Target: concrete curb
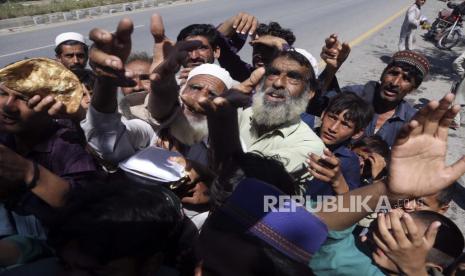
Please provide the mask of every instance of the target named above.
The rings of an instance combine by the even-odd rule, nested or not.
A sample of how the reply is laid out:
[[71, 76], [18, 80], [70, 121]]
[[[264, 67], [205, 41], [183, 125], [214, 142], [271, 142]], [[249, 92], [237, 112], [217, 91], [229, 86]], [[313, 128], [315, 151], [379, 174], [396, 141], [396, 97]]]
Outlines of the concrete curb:
[[41, 15], [33, 16], [27, 16], [15, 18], [0, 20], [0, 30], [22, 27], [64, 22], [105, 15], [122, 12], [132, 11], [145, 8], [156, 7], [162, 5], [172, 4], [173, 0], [141, 0], [132, 2], [102, 6], [83, 9], [75, 10], [68, 12], [61, 12]]

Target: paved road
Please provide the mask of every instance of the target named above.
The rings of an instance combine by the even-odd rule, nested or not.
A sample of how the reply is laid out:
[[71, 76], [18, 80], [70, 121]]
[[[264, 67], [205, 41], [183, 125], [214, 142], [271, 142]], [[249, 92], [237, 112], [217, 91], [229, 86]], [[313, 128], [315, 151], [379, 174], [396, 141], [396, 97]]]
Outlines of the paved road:
[[[118, 20], [124, 16], [132, 17], [135, 27], [133, 49], [137, 51], [151, 51], [151, 39], [148, 28], [150, 15], [154, 12], [158, 12], [163, 16], [169, 37], [175, 38], [180, 29], [192, 23], [208, 23], [217, 24], [236, 13], [244, 11], [254, 14], [263, 22], [278, 21], [284, 26], [293, 30], [297, 37], [296, 46], [308, 49], [313, 55], [318, 55], [324, 39], [328, 34], [336, 32], [347, 41], [352, 41], [384, 20], [397, 12], [411, 2], [406, 0], [324, 0], [290, 0], [286, 1], [280, 0], [195, 0], [189, 3], [149, 9], [133, 12], [57, 25], [50, 25], [40, 28], [36, 28], [15, 33], [0, 34], [0, 67], [25, 57], [48, 56], [53, 57], [53, 42], [56, 35], [66, 31], [74, 31], [87, 34], [91, 28], [98, 27], [113, 30]], [[250, 57], [250, 47], [246, 47], [241, 54], [246, 58]]]

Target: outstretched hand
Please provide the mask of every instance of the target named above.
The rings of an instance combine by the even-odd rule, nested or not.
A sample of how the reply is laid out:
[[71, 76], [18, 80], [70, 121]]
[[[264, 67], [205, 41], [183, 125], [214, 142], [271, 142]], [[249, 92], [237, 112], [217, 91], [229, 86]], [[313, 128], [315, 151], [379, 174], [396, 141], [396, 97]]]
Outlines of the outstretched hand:
[[325, 46], [323, 46], [322, 51], [320, 56], [324, 60], [327, 65], [328, 69], [336, 70], [340, 68], [350, 54], [351, 48], [349, 44], [345, 42], [341, 44], [336, 34], [331, 34], [325, 41]]
[[418, 197], [433, 194], [449, 186], [465, 173], [465, 156], [450, 166], [445, 163], [447, 148], [448, 129], [453, 119], [460, 109], [458, 105], [450, 107], [454, 99], [454, 95], [449, 93], [439, 101], [431, 101], [427, 106], [423, 107], [401, 131], [392, 150], [389, 170], [387, 187], [392, 196], [413, 197]]
[[131, 51], [131, 35], [133, 31], [133, 22], [128, 18], [122, 18], [119, 23], [115, 33], [111, 33], [105, 30], [99, 28], [95, 28], [90, 31], [89, 37], [94, 43], [90, 49], [89, 58], [90, 58], [89, 63], [98, 77], [107, 77], [115, 80], [119, 86], [130, 86], [134, 82], [129, 79], [130, 75], [126, 74], [125, 75], [124, 64]]
[[152, 63], [150, 67], [150, 72], [151, 72], [164, 61], [169, 54], [173, 51], [175, 43], [168, 38], [165, 34], [165, 29], [164, 24], [162, 18], [159, 14], [155, 13], [151, 16], [151, 20], [150, 27], [151, 33], [154, 40], [153, 55], [153, 59]]

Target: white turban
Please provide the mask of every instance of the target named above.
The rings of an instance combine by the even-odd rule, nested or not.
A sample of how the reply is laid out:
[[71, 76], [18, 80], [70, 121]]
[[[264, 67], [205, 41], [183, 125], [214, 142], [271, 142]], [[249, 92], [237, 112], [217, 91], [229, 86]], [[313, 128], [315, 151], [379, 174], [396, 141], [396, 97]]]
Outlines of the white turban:
[[219, 65], [206, 63], [196, 67], [190, 71], [190, 72], [187, 79], [188, 82], [192, 77], [199, 75], [210, 75], [215, 77], [221, 80], [225, 85], [227, 89], [231, 88], [234, 82], [230, 75], [228, 71], [221, 67]]

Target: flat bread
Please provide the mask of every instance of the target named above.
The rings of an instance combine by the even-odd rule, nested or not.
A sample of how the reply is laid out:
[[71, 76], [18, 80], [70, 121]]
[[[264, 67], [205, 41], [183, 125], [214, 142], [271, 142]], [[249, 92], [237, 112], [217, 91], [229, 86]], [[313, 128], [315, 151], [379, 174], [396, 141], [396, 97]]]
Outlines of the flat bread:
[[83, 90], [82, 85], [77, 76], [58, 61], [46, 58], [34, 58], [20, 61], [0, 69], [0, 83], [1, 87], [9, 92], [15, 92], [20, 94], [26, 98], [30, 98], [35, 95], [39, 95], [43, 98], [49, 95], [53, 95], [57, 101], [62, 102], [66, 107], [66, 113], [74, 113], [78, 110], [83, 94]]

